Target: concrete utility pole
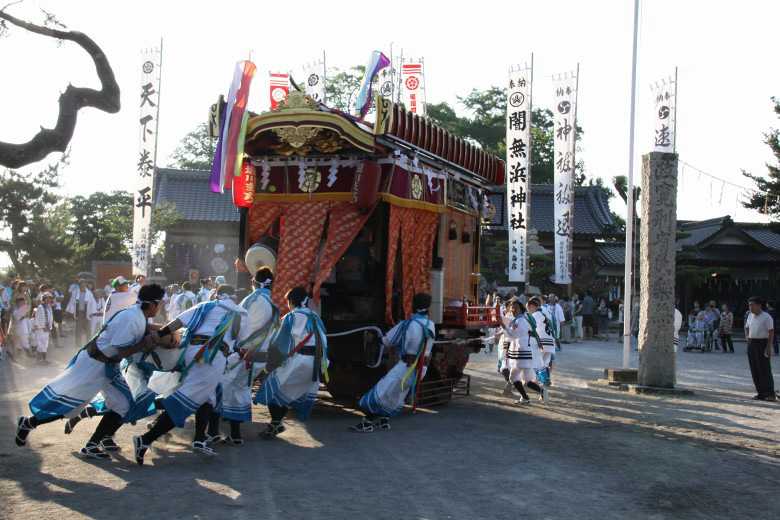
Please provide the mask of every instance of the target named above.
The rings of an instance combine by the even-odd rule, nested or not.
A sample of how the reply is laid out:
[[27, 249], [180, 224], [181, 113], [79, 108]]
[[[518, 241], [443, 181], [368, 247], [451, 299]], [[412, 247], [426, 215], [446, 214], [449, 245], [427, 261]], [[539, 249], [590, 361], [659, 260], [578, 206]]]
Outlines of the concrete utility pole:
[[673, 347], [675, 298], [676, 246], [676, 208], [678, 159], [676, 154], [653, 152], [643, 156], [642, 179], [642, 203], [640, 233], [640, 258], [641, 288], [639, 338], [639, 361], [638, 382], [640, 386], [674, 388], [676, 381], [676, 354]]

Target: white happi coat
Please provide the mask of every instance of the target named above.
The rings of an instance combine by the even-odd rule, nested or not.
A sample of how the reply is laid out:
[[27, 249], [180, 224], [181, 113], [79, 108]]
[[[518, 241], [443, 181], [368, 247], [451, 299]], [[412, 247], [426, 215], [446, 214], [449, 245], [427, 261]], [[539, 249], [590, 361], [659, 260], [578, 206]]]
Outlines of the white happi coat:
[[[410, 367], [402, 358], [369, 392], [362, 397], [359, 404], [361, 409], [369, 414], [384, 417], [390, 417], [398, 414], [402, 410], [412, 387], [421, 382], [416, 380], [417, 375], [416, 370]], [[425, 377], [427, 366], [426, 360], [430, 358], [436, 333], [435, 324], [426, 316], [416, 315], [396, 325], [384, 336], [383, 341], [386, 345], [394, 345], [398, 348], [400, 356], [409, 355], [417, 357], [420, 348], [425, 348], [421, 378]], [[402, 339], [400, 335], [405, 327], [405, 333]], [[413, 371], [407, 378], [410, 369]]]
[[[203, 348], [203, 345], [183, 345], [181, 361], [187, 369], [179, 386], [165, 401], [165, 408], [176, 426], [182, 427], [188, 416], [192, 414], [202, 405], [209, 402], [216, 408], [218, 405], [216, 391], [223, 378], [226, 366], [226, 356], [221, 352], [217, 352], [211, 363], [203, 359], [193, 363], [194, 359]], [[242, 341], [248, 336], [247, 311], [228, 298], [220, 300], [201, 303], [185, 311], [176, 317], [186, 329], [197, 318], [205, 314], [201, 322], [193, 332], [193, 335], [212, 337], [227, 314], [233, 312], [237, 313], [236, 319], [240, 320], [238, 338], [233, 336], [233, 327], [229, 327], [223, 339], [224, 343], [232, 350], [236, 340]]]
[[131, 291], [123, 292], [114, 291], [110, 295], [105, 305], [103, 317], [103, 324], [107, 323], [115, 314], [124, 309], [135, 305], [137, 301], [137, 295]]
[[[103, 396], [107, 408], [124, 417], [132, 406], [133, 400], [130, 390], [116, 363], [105, 364], [90, 357], [86, 350], [82, 349], [76, 355], [62, 374], [51, 382], [29, 402], [33, 415], [40, 419], [59, 416], [69, 417], [75, 415], [99, 393]], [[139, 304], [124, 310], [116, 315], [107, 325], [96, 340], [97, 348], [107, 357], [115, 356], [124, 349], [135, 345], [143, 339], [147, 328], [147, 320]]]
[[[222, 384], [222, 417], [228, 420], [243, 422], [251, 422], [251, 386], [254, 379], [266, 365], [265, 361], [252, 363], [247, 367], [246, 363], [237, 352], [232, 352], [227, 360], [227, 367]], [[241, 348], [253, 352], [267, 353], [270, 341], [278, 323], [267, 326], [278, 314], [273, 305], [270, 290], [264, 288], [255, 290], [242, 301], [240, 306], [247, 310], [247, 332], [245, 336], [248, 341], [238, 346]], [[264, 329], [264, 333], [257, 333]]]
[[277, 344], [282, 352], [288, 353], [300, 345], [307, 347], [317, 346], [316, 334], [320, 336], [320, 340], [323, 350], [322, 366], [314, 372], [315, 356], [296, 353], [287, 358], [282, 365], [274, 370], [264, 382], [254, 398], [255, 404], [293, 408], [301, 420], [307, 419], [315, 403], [319, 386], [320, 373], [327, 368], [327, 338], [321, 321], [314, 311], [306, 307], [298, 307], [283, 317], [282, 324], [270, 342]]
[[94, 300], [94, 305], [90, 307], [88, 304], [88, 316], [90, 320], [91, 332], [93, 334], [97, 333], [102, 325], [106, 302], [105, 297], [101, 297]]

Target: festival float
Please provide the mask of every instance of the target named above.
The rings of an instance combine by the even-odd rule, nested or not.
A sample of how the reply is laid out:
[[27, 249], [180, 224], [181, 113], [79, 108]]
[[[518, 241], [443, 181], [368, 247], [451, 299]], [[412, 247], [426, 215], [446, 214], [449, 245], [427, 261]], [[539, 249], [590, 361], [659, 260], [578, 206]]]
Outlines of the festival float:
[[[505, 162], [379, 95], [375, 100], [375, 122], [371, 123], [327, 106], [298, 91], [291, 91], [285, 100], [269, 112], [247, 115], [242, 158], [232, 182], [234, 203], [241, 208], [240, 241], [243, 263], [238, 267], [252, 273], [260, 265], [270, 265], [275, 273], [273, 300], [285, 311], [284, 294], [295, 285], [307, 287], [328, 331], [330, 365], [327, 389], [335, 399], [352, 403], [378, 381], [395, 360], [394, 354], [381, 348], [378, 335], [411, 313], [412, 296], [417, 292], [432, 293], [431, 319], [437, 324], [437, 338], [430, 366], [417, 398], [427, 404], [448, 402], [456, 389], [467, 390], [468, 378], [462, 375], [470, 354], [480, 349], [480, 330], [497, 322], [496, 309], [478, 306], [480, 219], [489, 210], [486, 193], [493, 186], [504, 183]], [[212, 121], [219, 121], [224, 102], [212, 107]]]

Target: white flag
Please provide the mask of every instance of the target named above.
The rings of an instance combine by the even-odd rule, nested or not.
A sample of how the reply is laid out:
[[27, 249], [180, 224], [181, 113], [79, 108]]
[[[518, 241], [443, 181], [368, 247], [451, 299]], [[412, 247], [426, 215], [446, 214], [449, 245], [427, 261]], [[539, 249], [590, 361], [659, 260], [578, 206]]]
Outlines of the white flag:
[[304, 86], [306, 95], [318, 102], [325, 102], [326, 94], [325, 90], [326, 82], [326, 74], [324, 57], [320, 59], [304, 65]]
[[530, 169], [529, 165], [531, 117], [532, 69], [527, 68], [516, 71], [510, 71], [507, 93], [506, 136], [507, 149], [506, 156], [507, 173], [506, 178], [507, 226], [508, 232], [508, 278], [510, 282], [528, 282], [527, 265], [527, 230], [530, 223]]
[[572, 284], [571, 275], [574, 223], [575, 173], [576, 113], [578, 73], [568, 73], [554, 79], [554, 191], [555, 284]]
[[401, 74], [402, 96], [403, 102], [408, 111], [421, 116], [425, 116], [425, 102], [423, 60], [421, 59], [417, 61], [408, 63], [403, 63], [401, 67]]
[[132, 251], [133, 273], [149, 276], [149, 263], [151, 251], [151, 235], [152, 199], [155, 170], [159, 107], [160, 72], [161, 52], [159, 48], [153, 48], [142, 51], [140, 85], [138, 101], [140, 105], [139, 130], [139, 153], [136, 165], [136, 184], [133, 196], [134, 215], [133, 220], [133, 244]]
[[658, 152], [674, 153], [676, 146], [676, 78], [670, 77], [656, 83], [652, 88], [655, 107], [655, 126], [653, 151]]

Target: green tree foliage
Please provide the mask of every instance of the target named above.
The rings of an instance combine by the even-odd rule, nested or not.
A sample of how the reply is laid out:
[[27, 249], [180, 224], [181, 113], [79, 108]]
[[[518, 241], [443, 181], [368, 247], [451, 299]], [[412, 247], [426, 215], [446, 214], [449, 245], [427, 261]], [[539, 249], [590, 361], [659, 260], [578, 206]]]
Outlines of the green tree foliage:
[[169, 163], [169, 167], [190, 170], [202, 170], [209, 171], [212, 165], [214, 152], [214, 148], [216, 144], [209, 134], [207, 123], [201, 123], [193, 130], [184, 136], [177, 147], [172, 154]]
[[[493, 86], [486, 90], [472, 90], [466, 97], [458, 97], [459, 103], [463, 105], [470, 116], [459, 116], [453, 107], [445, 102], [426, 105], [427, 115], [438, 124], [455, 135], [468, 139], [479, 144], [483, 149], [500, 157], [504, 156], [506, 152], [505, 136], [506, 132], [506, 94], [503, 88]], [[553, 130], [553, 114], [550, 110], [538, 108], [532, 110], [531, 180], [536, 184], [549, 184], [553, 182], [554, 169]], [[582, 184], [584, 180], [584, 164], [578, 160], [576, 168], [577, 183]], [[577, 130], [577, 140], [581, 138], [583, 131], [578, 125]]]
[[[43, 277], [56, 282], [63, 282], [79, 271], [90, 270], [92, 260], [130, 260], [129, 248], [132, 238], [133, 216], [133, 200], [130, 192], [116, 191], [109, 193], [97, 192], [90, 195], [61, 198], [54, 193], [60, 182], [60, 167], [68, 161], [65, 155], [62, 160], [33, 175], [26, 175], [14, 170], [0, 171], [0, 225], [10, 239], [4, 248], [11, 260], [15, 274], [27, 278]], [[172, 204], [154, 207], [152, 218], [152, 242], [158, 244], [162, 233], [176, 223], [180, 217]]]
[[9, 243], [4, 247], [16, 271], [21, 276], [30, 276], [39, 271], [52, 268], [52, 262], [62, 257], [65, 247], [59, 237], [54, 236], [49, 232], [48, 227], [54, 217], [49, 213], [59, 199], [53, 191], [59, 186], [61, 165], [67, 164], [67, 152], [59, 161], [34, 174], [27, 175], [14, 170], [6, 169], [0, 172], [0, 224], [9, 238]]
[[[772, 128], [764, 134], [764, 141], [770, 148], [774, 157], [775, 164], [767, 164], [767, 176], [759, 176], [743, 170], [743, 174], [754, 182], [758, 191], [743, 203], [744, 207], [757, 210], [762, 213], [769, 214], [775, 220], [780, 220], [780, 129]], [[773, 110], [780, 119], [780, 101], [773, 97], [772, 101], [774, 105]]]
[[325, 85], [327, 105], [349, 114], [353, 105], [365, 71], [365, 66], [358, 66], [345, 70], [340, 70], [335, 68], [328, 71], [328, 76]]

